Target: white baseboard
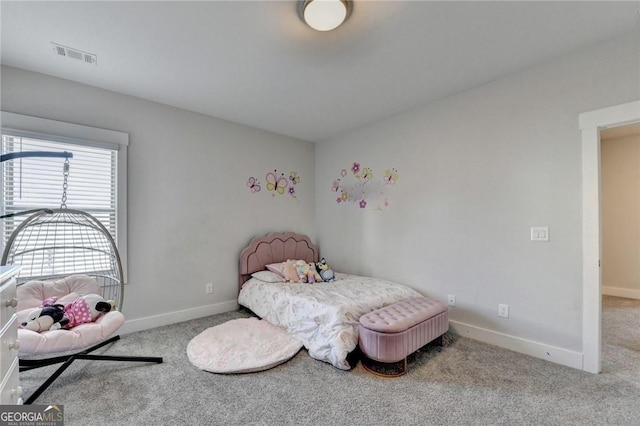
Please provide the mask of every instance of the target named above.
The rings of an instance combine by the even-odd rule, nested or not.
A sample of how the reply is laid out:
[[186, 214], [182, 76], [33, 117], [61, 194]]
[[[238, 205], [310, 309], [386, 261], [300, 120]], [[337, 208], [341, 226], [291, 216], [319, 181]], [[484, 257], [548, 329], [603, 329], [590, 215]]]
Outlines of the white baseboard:
[[[581, 370], [583, 369], [583, 354], [581, 353], [529, 340], [451, 320], [450, 321], [450, 331], [459, 335], [524, 354]], [[121, 335], [145, 330], [204, 317], [237, 310], [239, 306], [236, 299], [215, 304], [136, 319], [126, 321], [119, 331]]]
[[563, 365], [582, 370], [583, 368], [583, 354], [581, 353], [513, 336], [459, 322], [450, 320], [450, 331], [458, 335], [521, 353]]
[[602, 294], [607, 295], [620, 297], [634, 299], [640, 299], [640, 290], [630, 289], [626, 288], [612, 287], [602, 286]]
[[146, 330], [158, 327], [186, 321], [232, 311], [237, 310], [239, 306], [237, 300], [233, 300], [179, 311], [169, 312], [164, 314], [130, 320], [126, 321], [119, 331], [120, 335]]

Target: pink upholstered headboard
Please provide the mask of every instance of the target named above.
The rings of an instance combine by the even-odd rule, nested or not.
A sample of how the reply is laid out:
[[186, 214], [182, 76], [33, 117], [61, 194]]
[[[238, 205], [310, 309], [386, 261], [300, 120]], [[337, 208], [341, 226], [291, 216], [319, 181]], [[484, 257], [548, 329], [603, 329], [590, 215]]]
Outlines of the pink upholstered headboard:
[[251, 273], [265, 269], [265, 265], [273, 263], [283, 262], [289, 259], [302, 259], [308, 262], [317, 262], [319, 259], [319, 253], [317, 248], [306, 235], [289, 232], [279, 233], [275, 232], [264, 236], [254, 238], [247, 247], [242, 250], [240, 256], [240, 276], [239, 283], [240, 287], [249, 279]]

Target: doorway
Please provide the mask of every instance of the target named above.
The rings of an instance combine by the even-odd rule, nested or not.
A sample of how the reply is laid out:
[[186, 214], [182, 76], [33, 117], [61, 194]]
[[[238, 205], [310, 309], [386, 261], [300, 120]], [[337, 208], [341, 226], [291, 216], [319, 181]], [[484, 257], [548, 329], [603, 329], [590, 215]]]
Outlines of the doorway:
[[625, 364], [637, 367], [640, 359], [640, 122], [600, 130], [601, 150], [601, 218], [602, 240], [601, 264], [602, 274], [602, 371], [609, 372]]
[[579, 120], [582, 137], [582, 157], [583, 171], [582, 175], [583, 221], [583, 370], [598, 374], [601, 370], [601, 357], [602, 347], [601, 343], [602, 307], [602, 271], [600, 265], [602, 251], [601, 226], [601, 182], [600, 159], [601, 149], [600, 130], [640, 121], [640, 101], [638, 101], [580, 114]]
[[631, 299], [640, 299], [640, 122], [600, 130], [601, 148], [601, 204], [602, 250], [601, 264], [602, 268], [602, 292], [604, 296], [613, 296]]

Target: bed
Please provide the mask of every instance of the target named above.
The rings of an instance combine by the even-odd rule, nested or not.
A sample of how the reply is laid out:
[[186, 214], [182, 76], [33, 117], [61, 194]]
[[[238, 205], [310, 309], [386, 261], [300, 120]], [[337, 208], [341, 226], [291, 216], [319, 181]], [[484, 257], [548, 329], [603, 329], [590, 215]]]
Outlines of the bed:
[[360, 316], [377, 309], [420, 294], [408, 286], [374, 278], [337, 273], [335, 282], [310, 284], [281, 282], [270, 278], [270, 274], [264, 274], [267, 265], [281, 263], [289, 259], [300, 259], [309, 262], [317, 262], [319, 258], [318, 249], [306, 235], [289, 232], [283, 232], [254, 238], [240, 254], [239, 303], [270, 323], [284, 328], [304, 345], [312, 358], [330, 363], [341, 370], [348, 370], [352, 367], [346, 357], [357, 347]]

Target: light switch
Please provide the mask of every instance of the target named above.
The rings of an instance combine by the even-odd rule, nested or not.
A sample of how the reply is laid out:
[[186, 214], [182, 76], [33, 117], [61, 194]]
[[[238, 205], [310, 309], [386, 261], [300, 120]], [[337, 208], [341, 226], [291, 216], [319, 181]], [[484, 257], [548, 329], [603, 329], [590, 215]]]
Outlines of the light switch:
[[549, 241], [549, 228], [547, 227], [531, 227], [531, 241]]

